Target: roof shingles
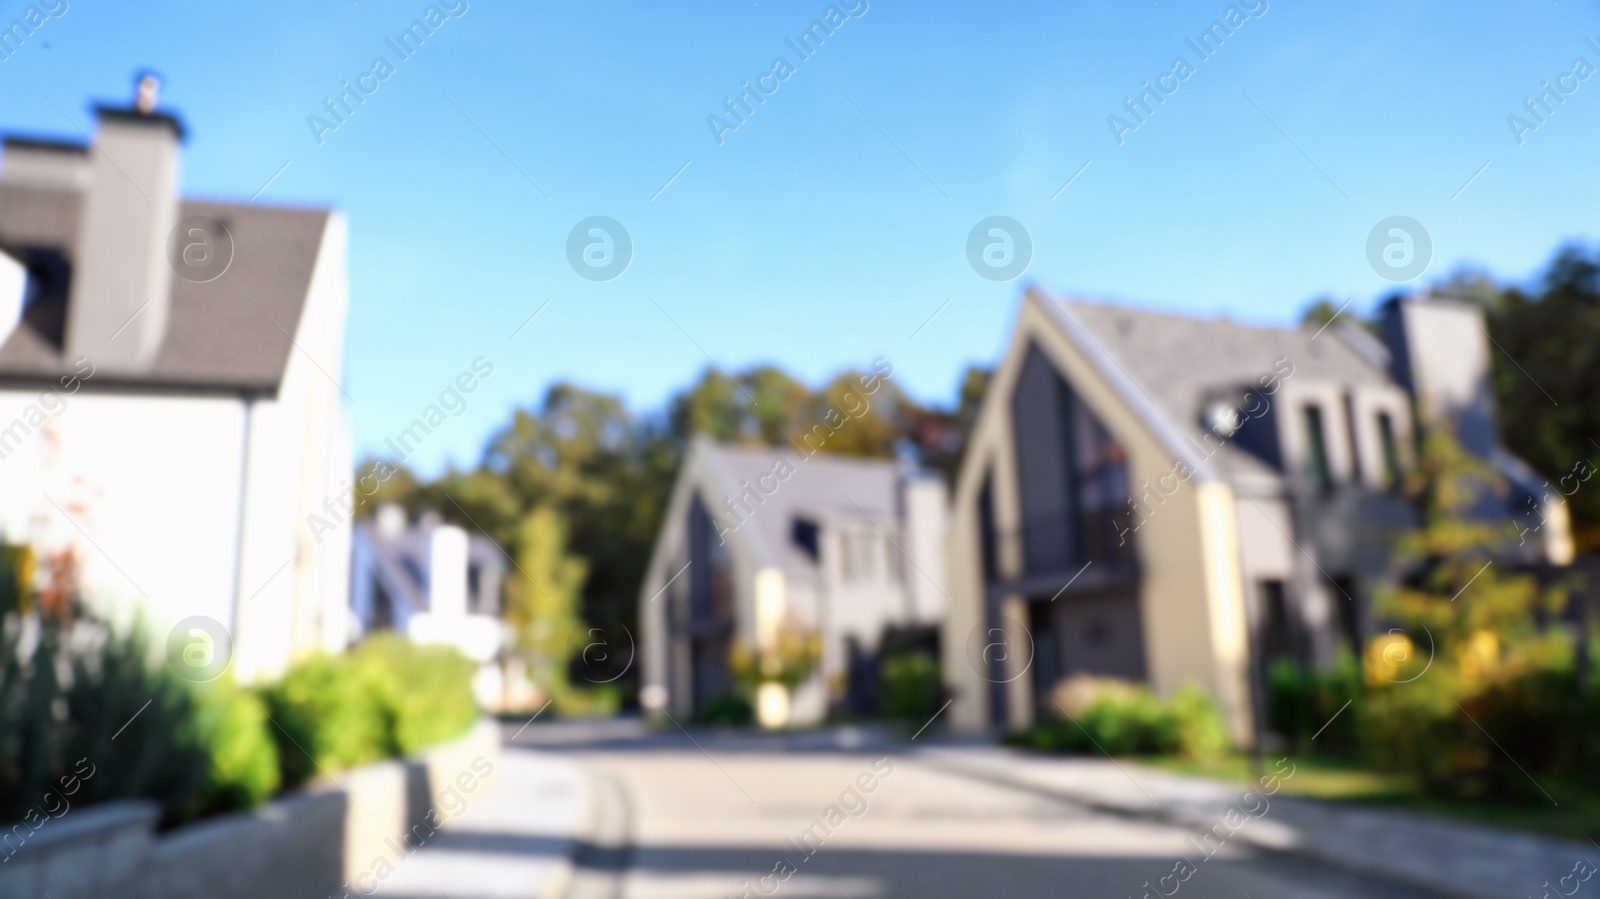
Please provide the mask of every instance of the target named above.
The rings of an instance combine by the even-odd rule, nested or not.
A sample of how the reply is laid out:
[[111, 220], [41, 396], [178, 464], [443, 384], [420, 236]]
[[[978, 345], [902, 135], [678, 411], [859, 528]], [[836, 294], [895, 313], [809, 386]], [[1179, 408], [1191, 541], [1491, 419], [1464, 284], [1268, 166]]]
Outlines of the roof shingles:
[[[224, 276], [201, 284], [173, 277], [167, 331], [158, 354], [147, 370], [97, 380], [142, 388], [274, 393], [282, 380], [305, 303], [329, 215], [329, 211], [200, 201], [182, 201], [178, 217], [203, 216], [222, 222], [233, 238], [233, 258]], [[76, 221], [82, 197], [69, 190], [41, 190], [8, 185], [0, 188], [0, 244], [21, 247], [57, 247], [69, 261], [75, 251]], [[24, 323], [0, 347], [0, 380], [28, 381], [52, 379], [70, 370], [65, 352]]]

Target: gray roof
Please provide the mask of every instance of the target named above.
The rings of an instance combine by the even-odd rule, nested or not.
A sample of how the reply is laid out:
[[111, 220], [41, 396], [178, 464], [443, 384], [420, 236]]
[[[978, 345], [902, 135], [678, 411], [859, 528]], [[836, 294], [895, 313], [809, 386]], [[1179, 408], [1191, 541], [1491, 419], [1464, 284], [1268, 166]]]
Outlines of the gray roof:
[[[1333, 326], [1320, 335], [1313, 329], [1247, 325], [1224, 317], [1204, 318], [1075, 300], [1054, 301], [1039, 299], [1069, 321], [1064, 326], [1079, 326], [1092, 342], [1091, 352], [1100, 352], [1137, 387], [1181, 434], [1197, 442], [1202, 440], [1204, 407], [1210, 398], [1255, 384], [1261, 376], [1273, 373], [1275, 360], [1287, 358], [1294, 367], [1292, 379], [1299, 382], [1331, 382], [1347, 385], [1388, 385], [1394, 383], [1367, 346], [1358, 351], [1351, 338]], [[1237, 474], [1276, 478], [1278, 473], [1254, 456], [1229, 443], [1217, 456]]]
[[[781, 567], [790, 572], [815, 572], [818, 564], [792, 541], [793, 520], [804, 517], [820, 524], [833, 520], [869, 521], [894, 536], [898, 529], [900, 516], [899, 485], [903, 470], [901, 462], [855, 458], [819, 452], [807, 458], [797, 451], [723, 444], [702, 438], [695, 445], [707, 454], [711, 466], [723, 475], [727, 490], [740, 490], [739, 484], [746, 480], [753, 486], [782, 459], [794, 467], [794, 473], [778, 487], [740, 528], [754, 527]], [[727, 526], [736, 523], [726, 510], [723, 496], [703, 496], [710, 513]]]
[[[180, 203], [179, 218], [200, 214], [223, 223], [234, 238], [234, 260], [220, 279], [199, 284], [174, 276], [166, 337], [150, 369], [134, 374], [98, 374], [91, 384], [163, 389], [275, 393], [283, 377], [292, 347], [290, 336], [298, 328], [329, 212], [321, 210], [187, 200]], [[66, 190], [32, 188], [12, 183], [0, 185], [0, 244], [16, 249], [51, 248], [72, 262], [83, 195]], [[24, 321], [0, 347], [0, 380], [50, 380], [68, 372], [68, 360], [61, 346]]]
[[[393, 601], [407, 605], [414, 612], [429, 612], [428, 556], [430, 550], [431, 528], [411, 524], [393, 537], [386, 537], [380, 531], [375, 520], [369, 518], [356, 522], [354, 530], [357, 538], [370, 548], [378, 577]], [[468, 566], [494, 575], [479, 580], [479, 591], [498, 589], [499, 577], [504, 571], [506, 558], [493, 540], [481, 534], [468, 532]], [[474, 595], [469, 589], [468, 610], [498, 608], [498, 596]]]

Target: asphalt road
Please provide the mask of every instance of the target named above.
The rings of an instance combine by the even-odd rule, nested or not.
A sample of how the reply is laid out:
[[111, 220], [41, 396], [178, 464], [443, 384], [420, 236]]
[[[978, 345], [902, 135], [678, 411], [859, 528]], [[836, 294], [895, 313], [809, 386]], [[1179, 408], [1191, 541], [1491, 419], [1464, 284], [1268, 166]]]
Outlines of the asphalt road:
[[579, 854], [580, 876], [570, 896], [638, 899], [704, 899], [723, 896], [846, 897], [1159, 896], [1277, 899], [1284, 897], [1400, 897], [1415, 893], [1287, 856], [1226, 846], [1207, 861], [1192, 842], [1198, 833], [1155, 821], [1121, 816], [957, 774], [918, 754], [918, 745], [848, 730], [770, 738], [696, 731], [644, 735], [633, 724], [529, 729], [518, 741], [560, 751], [586, 766], [597, 798], [596, 826]]

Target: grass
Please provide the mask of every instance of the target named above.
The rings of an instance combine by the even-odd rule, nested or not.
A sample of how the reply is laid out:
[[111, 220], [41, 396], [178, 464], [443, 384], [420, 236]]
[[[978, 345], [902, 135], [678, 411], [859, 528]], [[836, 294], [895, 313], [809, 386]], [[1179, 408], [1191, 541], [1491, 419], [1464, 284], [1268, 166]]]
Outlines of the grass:
[[[1295, 766], [1294, 776], [1281, 782], [1281, 794], [1374, 805], [1575, 840], [1600, 840], [1600, 790], [1574, 782], [1545, 777], [1539, 780], [1540, 787], [1552, 795], [1552, 800], [1521, 802], [1435, 798], [1422, 795], [1410, 777], [1372, 771], [1350, 761], [1321, 757], [1292, 755], [1288, 758]], [[1201, 763], [1173, 757], [1140, 757], [1133, 760], [1162, 770], [1244, 784], [1258, 782], [1251, 756], [1232, 755]]]

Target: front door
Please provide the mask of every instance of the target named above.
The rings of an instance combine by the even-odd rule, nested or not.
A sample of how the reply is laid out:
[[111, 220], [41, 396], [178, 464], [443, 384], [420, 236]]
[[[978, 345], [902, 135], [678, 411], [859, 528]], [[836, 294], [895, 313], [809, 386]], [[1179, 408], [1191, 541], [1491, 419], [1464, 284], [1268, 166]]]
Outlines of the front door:
[[1030, 603], [1030, 626], [1035, 644], [1036, 696], [1041, 709], [1052, 709], [1050, 692], [1062, 680], [1078, 674], [1142, 682], [1147, 679], [1141, 618], [1137, 592], [1133, 590], [1117, 590], [1081, 596], [1061, 596], [1055, 599], [1041, 598]]

